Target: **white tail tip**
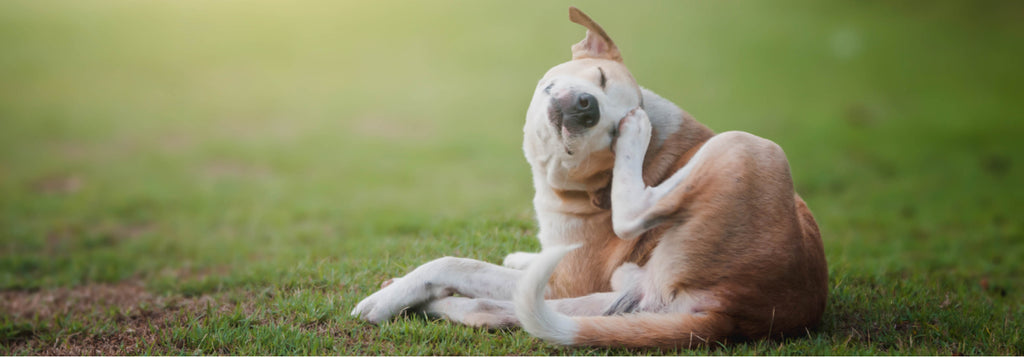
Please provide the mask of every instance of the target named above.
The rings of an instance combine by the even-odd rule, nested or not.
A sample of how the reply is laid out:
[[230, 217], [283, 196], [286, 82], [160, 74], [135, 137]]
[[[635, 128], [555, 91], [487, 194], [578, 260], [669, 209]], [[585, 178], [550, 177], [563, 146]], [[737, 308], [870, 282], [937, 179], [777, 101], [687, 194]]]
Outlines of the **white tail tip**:
[[542, 251], [530, 265], [518, 283], [514, 299], [516, 314], [521, 323], [524, 330], [537, 337], [552, 342], [565, 345], [573, 344], [578, 330], [578, 325], [571, 317], [554, 311], [544, 300], [544, 293], [550, 277], [558, 263], [567, 253], [580, 247], [580, 243], [566, 246], [550, 247]]

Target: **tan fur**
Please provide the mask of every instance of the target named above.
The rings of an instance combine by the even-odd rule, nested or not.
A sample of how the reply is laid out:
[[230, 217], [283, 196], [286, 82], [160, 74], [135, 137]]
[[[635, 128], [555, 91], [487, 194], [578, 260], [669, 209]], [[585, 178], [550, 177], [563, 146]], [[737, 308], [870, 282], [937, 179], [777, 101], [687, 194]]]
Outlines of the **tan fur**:
[[581, 345], [608, 347], [643, 347], [688, 348], [698, 347], [715, 341], [715, 336], [727, 335], [734, 327], [729, 317], [716, 313], [699, 315], [680, 313], [670, 314], [640, 313], [632, 316], [621, 315], [617, 316], [591, 317], [576, 318], [582, 324], [576, 342]]
[[622, 57], [617, 47], [611, 39], [601, 27], [580, 10], [574, 7], [570, 7], [570, 20], [587, 28], [588, 33], [584, 40], [572, 47], [573, 59], [592, 58], [604, 58], [620, 62], [622, 62]]
[[[562, 236], [563, 244], [584, 243], [582, 247], [567, 254], [557, 266], [550, 280], [548, 298], [574, 297], [611, 290], [610, 280], [616, 269], [625, 263], [636, 263], [657, 276], [654, 293], [667, 304], [685, 294], [701, 296], [693, 311], [658, 313], [644, 312], [619, 316], [574, 317], [580, 328], [573, 343], [583, 345], [640, 347], [645, 346], [682, 347], [698, 345], [731, 337], [752, 338], [801, 335], [820, 320], [827, 296], [827, 270], [820, 235], [808, 206], [794, 191], [788, 164], [782, 149], [770, 141], [746, 133], [730, 133], [716, 141], [708, 142], [715, 134], [684, 112], [677, 120], [653, 124], [656, 137], [659, 131], [672, 132], [662, 143], [652, 141], [643, 164], [643, 181], [650, 186], [658, 185], [689, 162], [699, 148], [706, 145], [706, 157], [687, 179], [650, 209], [660, 224], [634, 240], [619, 239], [613, 231], [611, 213], [594, 191], [554, 190], [564, 207], [589, 206], [590, 210], [575, 209], [586, 214], [575, 215], [570, 234]], [[573, 47], [574, 58], [606, 58], [622, 61], [616, 47], [613, 54], [595, 54], [578, 49], [580, 44]], [[612, 41], [590, 18], [577, 22], [579, 11], [572, 9], [573, 20], [596, 32], [611, 45]], [[603, 158], [589, 167], [602, 171], [612, 169]]]
[[[818, 228], [804, 201], [793, 192], [788, 167], [779, 148], [765, 142], [738, 142], [736, 147], [719, 147], [713, 159], [678, 191], [658, 208], [679, 223], [659, 226], [633, 241], [620, 240], [611, 230], [610, 213], [593, 215], [578, 240], [588, 243], [566, 256], [558, 266], [551, 281], [551, 298], [570, 297], [610, 290], [609, 280], [617, 267], [628, 262], [665, 272], [673, 279], [665, 285], [667, 296], [689, 291], [708, 291], [717, 297], [721, 305], [697, 315], [689, 314], [646, 314], [631, 316], [576, 318], [582, 327], [576, 341], [583, 345], [640, 347], [645, 346], [677, 347], [702, 344], [732, 336], [743, 337], [794, 336], [815, 325], [824, 311], [827, 292], [827, 272]], [[692, 158], [695, 147], [685, 148], [680, 134], [666, 142], [665, 147], [651, 149], [655, 154], [644, 167], [645, 181], [656, 185]], [[567, 204], [584, 204], [585, 197], [562, 193]], [[674, 163], [665, 156], [678, 158]], [[662, 175], [646, 175], [661, 171]]]
[[[540, 253], [517, 252], [507, 255], [503, 267], [470, 259], [445, 257], [423, 264], [402, 277], [394, 279], [356, 305], [351, 314], [377, 324], [410, 309], [469, 325], [495, 328], [520, 325], [530, 333], [560, 344], [637, 347], [688, 347], [726, 339], [801, 335], [818, 323], [826, 306], [828, 271], [818, 228], [805, 202], [794, 191], [789, 165], [782, 148], [770, 141], [741, 131], [716, 134], [671, 102], [639, 86], [622, 61], [621, 54], [604, 29], [577, 9], [570, 8], [570, 20], [587, 27], [587, 36], [573, 47], [573, 60], [551, 68], [539, 82], [526, 114], [523, 150], [533, 173]], [[584, 122], [579, 120], [581, 98], [598, 103], [599, 114]]]

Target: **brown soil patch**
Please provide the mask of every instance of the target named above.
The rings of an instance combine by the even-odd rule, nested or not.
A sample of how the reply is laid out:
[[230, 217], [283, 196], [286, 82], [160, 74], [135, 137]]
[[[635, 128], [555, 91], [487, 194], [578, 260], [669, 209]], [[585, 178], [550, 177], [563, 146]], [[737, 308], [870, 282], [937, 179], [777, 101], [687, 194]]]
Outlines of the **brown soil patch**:
[[[225, 304], [210, 296], [191, 298], [176, 296], [159, 296], [146, 291], [138, 282], [125, 282], [116, 284], [93, 284], [72, 288], [62, 288], [30, 292], [26, 291], [0, 291], [0, 321], [12, 322], [17, 328], [0, 337], [0, 352], [7, 354], [76, 355], [117, 355], [146, 353], [149, 346], [157, 348], [161, 330], [167, 327], [188, 323], [209, 309], [220, 311], [230, 311], [234, 308], [233, 304]], [[251, 305], [245, 309], [251, 311]]]
[[76, 192], [82, 189], [83, 181], [78, 175], [62, 174], [56, 174], [40, 178], [31, 183], [32, 190], [38, 193], [49, 194], [68, 194]]

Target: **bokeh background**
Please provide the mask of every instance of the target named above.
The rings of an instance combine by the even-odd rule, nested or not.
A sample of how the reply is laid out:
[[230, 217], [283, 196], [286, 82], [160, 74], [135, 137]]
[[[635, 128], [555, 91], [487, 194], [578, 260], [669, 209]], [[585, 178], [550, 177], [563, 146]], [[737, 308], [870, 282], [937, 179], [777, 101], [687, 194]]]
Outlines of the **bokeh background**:
[[[0, 291], [26, 291], [135, 280], [166, 294], [196, 294], [271, 286], [341, 286], [339, 306], [329, 314], [344, 321], [349, 305], [371, 292], [377, 281], [443, 254], [499, 261], [511, 249], [535, 250], [531, 180], [521, 149], [523, 120], [535, 83], [549, 67], [569, 59], [569, 46], [582, 38], [584, 29], [567, 21], [567, 2], [390, 1], [336, 2], [0, 1]], [[821, 227], [834, 285], [848, 280], [886, 286], [909, 278], [934, 290], [988, 298], [1002, 311], [1019, 316], [1022, 295], [1024, 146], [1024, 3], [1012, 1], [948, 2], [903, 1], [763, 2], [574, 2], [610, 32], [638, 82], [681, 106], [716, 131], [744, 130], [778, 142], [787, 151], [798, 190], [813, 210]]]

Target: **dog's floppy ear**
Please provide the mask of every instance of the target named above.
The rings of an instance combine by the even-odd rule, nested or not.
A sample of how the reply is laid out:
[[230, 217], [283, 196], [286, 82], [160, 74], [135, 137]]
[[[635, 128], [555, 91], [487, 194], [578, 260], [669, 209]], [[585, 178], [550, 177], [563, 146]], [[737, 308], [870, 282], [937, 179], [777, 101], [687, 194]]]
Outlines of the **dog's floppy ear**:
[[587, 28], [586, 37], [580, 42], [572, 46], [572, 60], [583, 58], [595, 58], [608, 59], [622, 62], [622, 58], [618, 48], [602, 28], [589, 17], [576, 7], [569, 6], [569, 10], [570, 20]]

